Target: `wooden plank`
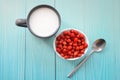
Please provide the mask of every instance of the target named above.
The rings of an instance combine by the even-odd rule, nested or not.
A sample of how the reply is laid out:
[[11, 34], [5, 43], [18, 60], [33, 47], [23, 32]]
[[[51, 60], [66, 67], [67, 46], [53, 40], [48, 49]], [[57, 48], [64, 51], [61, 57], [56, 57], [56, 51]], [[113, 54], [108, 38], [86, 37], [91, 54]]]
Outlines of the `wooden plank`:
[[119, 63], [120, 59], [119, 57], [120, 55], [120, 47], [119, 49], [120, 42], [119, 44], [120, 36], [120, 0], [115, 0], [114, 3], [114, 10], [113, 15], [114, 13], [113, 22], [114, 25], [112, 26], [114, 26], [112, 30], [113, 32], [113, 34], [112, 34], [114, 42], [113, 43], [114, 47], [113, 45], [114, 52], [112, 54], [116, 55], [115, 56], [115, 64], [113, 68], [115, 68], [115, 80], [119, 80], [120, 78], [119, 73], [120, 75], [120, 61]]
[[[86, 27], [83, 25], [85, 25], [84, 22], [84, 1], [82, 0], [73, 0], [75, 1], [69, 0], [56, 0], [56, 7], [58, 10], [60, 14], [62, 19], [62, 23], [61, 26], [60, 31], [67, 28], [73, 28], [78, 29], [84, 32], [86, 32]], [[56, 80], [69, 80], [69, 78], [67, 78], [68, 73], [77, 65], [80, 60], [81, 62], [81, 59], [76, 61], [66, 61], [57, 56], [56, 57]], [[85, 68], [84, 66], [74, 75], [75, 76], [70, 79], [72, 80], [85, 80]], [[88, 35], [87, 33], [86, 35]]]
[[19, 28], [15, 25], [15, 21], [17, 18], [24, 17], [25, 15], [25, 4], [24, 0], [0, 0], [0, 80], [24, 80], [24, 64], [25, 56], [24, 58], [25, 52], [25, 29], [21, 28]]
[[[33, 35], [27, 30], [26, 33], [26, 71], [25, 75], [26, 75], [25, 79], [28, 80], [55, 80], [55, 56], [52, 45], [53, 43], [53, 37], [48, 39], [46, 39], [38, 38]], [[27, 0], [26, 5], [26, 14], [29, 13], [30, 9], [38, 5], [43, 4], [48, 4], [54, 6], [54, 1], [52, 0]]]
[[[73, 28], [77, 28], [82, 31], [85, 32], [89, 39], [90, 43], [90, 47], [91, 47], [92, 46], [92, 42], [98, 38], [105, 38], [106, 42], [107, 40], [107, 45], [105, 50], [99, 54], [97, 54], [97, 53], [91, 56], [91, 57], [79, 70], [71, 79], [72, 80], [113, 80], [118, 80], [120, 79], [119, 74], [120, 74], [120, 70], [118, 67], [120, 66], [119, 61], [119, 55], [120, 51], [117, 45], [119, 45], [118, 40], [119, 42], [120, 36], [119, 38], [120, 32], [120, 9], [120, 1], [118, 0], [77, 0], [72, 1], [64, 0], [66, 1], [61, 0], [57, 0], [56, 2], [56, 6], [62, 16], [62, 24], [61, 29], [72, 27]], [[74, 62], [70, 62], [60, 59], [57, 55], [56, 58], [56, 79], [59, 80], [67, 80], [66, 76], [67, 74], [79, 61]], [[87, 51], [90, 51], [90, 49], [89, 47], [89, 50]]]
[[115, 80], [115, 67], [114, 69], [115, 65], [115, 56], [114, 51], [115, 51], [114, 47], [115, 47], [114, 43], [116, 43], [116, 40], [114, 40], [114, 36], [113, 35], [118, 33], [114, 33], [113, 30], [114, 26], [115, 28], [114, 23], [114, 11], [115, 7], [113, 7], [117, 4], [114, 3], [114, 0], [91, 0], [93, 1], [88, 1], [84, 2], [86, 3], [85, 9], [86, 9], [85, 16], [86, 14], [85, 21], [85, 26], [87, 26], [88, 31], [91, 42], [92, 43], [95, 39], [100, 38], [104, 38], [107, 42], [107, 44], [105, 50], [99, 54], [95, 53], [97, 54], [92, 55], [90, 59], [87, 61], [86, 66], [86, 80]]

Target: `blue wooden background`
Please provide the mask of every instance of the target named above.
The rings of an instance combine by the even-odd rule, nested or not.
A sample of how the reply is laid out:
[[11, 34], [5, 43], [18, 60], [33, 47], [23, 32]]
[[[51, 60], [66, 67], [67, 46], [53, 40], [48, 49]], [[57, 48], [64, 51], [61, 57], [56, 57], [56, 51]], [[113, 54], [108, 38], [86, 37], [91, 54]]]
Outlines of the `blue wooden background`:
[[[0, 80], [120, 80], [120, 41], [120, 0], [0, 0]], [[56, 8], [59, 12], [61, 16], [62, 20], [60, 31], [66, 28], [75, 28], [80, 30], [84, 32], [88, 37], [90, 42], [90, 46], [88, 51], [90, 51], [92, 42], [98, 38], [102, 38], [106, 39], [107, 43], [107, 45], [103, 52], [94, 54], [91, 57], [78, 71], [71, 79], [67, 78], [67, 74], [73, 69], [80, 60], [74, 61], [66, 61], [58, 57], [54, 52], [52, 44], [55, 36], [52, 37], [48, 39], [41, 39], [36, 37], [31, 34], [27, 28], [23, 28], [15, 26], [15, 20], [18, 18], [26, 18], [27, 15], [31, 9], [37, 5], [41, 5], [39, 4], [47, 4], [52, 6]]]

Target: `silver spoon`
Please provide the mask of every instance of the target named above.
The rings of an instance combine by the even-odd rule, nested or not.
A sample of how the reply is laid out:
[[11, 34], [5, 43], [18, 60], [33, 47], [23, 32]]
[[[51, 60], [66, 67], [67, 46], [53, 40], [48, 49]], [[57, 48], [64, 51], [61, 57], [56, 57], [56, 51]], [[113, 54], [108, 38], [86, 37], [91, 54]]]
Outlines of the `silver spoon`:
[[68, 75], [67, 77], [70, 78], [79, 68], [82, 64], [86, 62], [88, 58], [93, 54], [91, 53], [98, 52], [99, 52], [103, 50], [106, 44], [106, 41], [103, 39], [99, 39], [97, 40], [93, 43], [91, 52], [77, 65]]

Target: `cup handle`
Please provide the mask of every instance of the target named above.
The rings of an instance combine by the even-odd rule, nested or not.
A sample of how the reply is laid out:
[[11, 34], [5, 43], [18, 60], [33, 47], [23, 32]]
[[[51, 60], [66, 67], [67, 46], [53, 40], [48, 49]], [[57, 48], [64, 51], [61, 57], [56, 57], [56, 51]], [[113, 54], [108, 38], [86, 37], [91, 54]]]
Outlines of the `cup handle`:
[[26, 20], [27, 19], [17, 19], [15, 23], [16, 23], [17, 26], [26, 27], [27, 27]]

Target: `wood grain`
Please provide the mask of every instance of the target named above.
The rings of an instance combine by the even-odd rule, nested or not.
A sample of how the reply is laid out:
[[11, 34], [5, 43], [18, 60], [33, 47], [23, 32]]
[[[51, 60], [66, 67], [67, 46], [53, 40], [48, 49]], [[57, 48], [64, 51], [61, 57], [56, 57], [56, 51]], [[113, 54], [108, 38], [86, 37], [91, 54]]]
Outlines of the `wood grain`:
[[25, 53], [25, 29], [18, 28], [15, 24], [15, 20], [20, 17], [25, 17], [25, 4], [24, 0], [10, 0], [12, 1], [6, 0], [0, 0], [0, 80], [24, 80], [24, 67], [25, 55], [24, 57]]

